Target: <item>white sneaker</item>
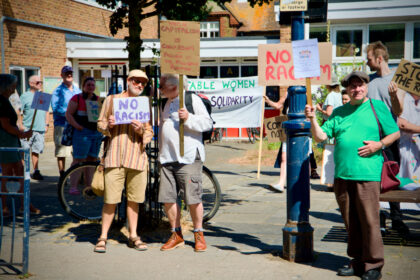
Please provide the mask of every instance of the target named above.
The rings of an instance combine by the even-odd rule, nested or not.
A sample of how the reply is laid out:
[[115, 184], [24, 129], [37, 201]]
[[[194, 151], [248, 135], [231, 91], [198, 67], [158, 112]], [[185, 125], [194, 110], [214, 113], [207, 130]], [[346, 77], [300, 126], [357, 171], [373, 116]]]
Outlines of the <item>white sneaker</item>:
[[284, 192], [284, 186], [278, 185], [280, 184], [276, 184], [274, 185], [270, 185], [271, 188], [276, 191], [282, 193]]

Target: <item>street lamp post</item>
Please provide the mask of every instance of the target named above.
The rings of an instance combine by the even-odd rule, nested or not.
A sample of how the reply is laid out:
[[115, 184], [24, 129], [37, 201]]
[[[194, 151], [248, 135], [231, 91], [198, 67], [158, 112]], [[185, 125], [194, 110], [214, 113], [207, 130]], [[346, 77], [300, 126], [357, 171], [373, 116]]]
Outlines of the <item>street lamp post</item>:
[[[287, 221], [283, 229], [283, 257], [289, 261], [298, 262], [307, 262], [313, 259], [313, 229], [309, 222], [310, 192], [309, 166], [310, 122], [305, 121], [304, 110], [306, 103], [306, 88], [302, 86], [293, 86], [288, 89], [289, 106], [288, 119], [283, 125], [286, 131], [287, 137]], [[304, 13], [302, 12], [292, 18], [292, 40], [304, 40]]]

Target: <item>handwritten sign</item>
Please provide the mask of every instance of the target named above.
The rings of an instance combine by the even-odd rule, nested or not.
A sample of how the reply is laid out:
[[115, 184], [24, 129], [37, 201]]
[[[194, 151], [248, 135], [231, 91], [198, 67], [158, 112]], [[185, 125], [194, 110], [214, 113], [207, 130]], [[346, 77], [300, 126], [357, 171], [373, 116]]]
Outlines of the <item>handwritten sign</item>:
[[49, 109], [51, 99], [52, 95], [50, 94], [38, 91], [34, 93], [34, 96], [33, 101], [31, 105], [31, 109], [41, 110], [44, 111], [48, 111]]
[[409, 61], [402, 59], [394, 75], [392, 80], [396, 83], [399, 88], [416, 95], [420, 97], [420, 65], [418, 65]]
[[287, 136], [283, 128], [282, 127], [282, 123], [288, 119], [286, 115], [281, 115], [275, 117], [269, 118], [264, 120], [264, 125], [268, 142], [268, 143], [277, 142], [282, 142], [286, 141]]
[[90, 122], [97, 122], [98, 120], [101, 109], [101, 105], [100, 104], [98, 101], [94, 101], [88, 100], [86, 102], [86, 106], [88, 118], [89, 123]]
[[198, 76], [200, 72], [200, 22], [175, 21], [161, 21], [160, 26], [160, 44], [161, 65], [162, 73], [167, 73], [182, 74]]
[[280, 10], [281, 12], [288, 11], [306, 11], [307, 9], [307, 0], [281, 0], [280, 3]]
[[[281, 43], [279, 44], [269, 44], [259, 45], [258, 50], [258, 84], [261, 86], [282, 86], [305, 85], [306, 83], [304, 78], [296, 78], [294, 75], [294, 71], [292, 49], [292, 43]], [[331, 76], [332, 70], [331, 66], [332, 62], [332, 45], [328, 42], [324, 42], [322, 43], [318, 43], [320, 68], [320, 77], [311, 77], [311, 83], [314, 85], [322, 85], [331, 83]]]
[[115, 121], [116, 124], [126, 124], [131, 122], [131, 120], [137, 120], [144, 123], [150, 121], [150, 116], [149, 97], [141, 97], [116, 98], [113, 99], [113, 105]]
[[294, 69], [294, 78], [301, 78], [320, 77], [320, 65], [319, 58], [318, 43], [317, 39], [310, 39], [308, 40], [303, 40], [293, 41], [292, 44], [293, 61]]

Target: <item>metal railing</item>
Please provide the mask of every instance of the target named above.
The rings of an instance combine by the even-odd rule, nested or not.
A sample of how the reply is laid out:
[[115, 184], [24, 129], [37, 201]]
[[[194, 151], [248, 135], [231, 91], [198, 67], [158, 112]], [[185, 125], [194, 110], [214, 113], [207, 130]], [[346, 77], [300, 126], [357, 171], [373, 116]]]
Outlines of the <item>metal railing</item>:
[[[0, 176], [1, 180], [6, 179], [10, 179], [17, 180], [22, 179], [24, 180], [23, 193], [19, 193], [17, 189], [12, 189], [9, 184], [9, 190], [6, 185], [6, 190], [0, 189], [0, 197], [7, 196], [11, 201], [11, 215], [10, 219], [12, 219], [11, 226], [10, 258], [10, 261], [0, 260], [0, 266], [6, 266], [12, 268], [17, 265], [21, 265], [23, 274], [28, 274], [29, 252], [29, 230], [30, 222], [29, 218], [30, 198], [30, 153], [29, 149], [19, 148], [6, 148], [0, 147], [0, 152], [23, 152], [24, 156], [24, 172], [23, 176]], [[15, 236], [16, 230], [16, 206], [15, 199], [21, 199], [23, 196], [23, 242], [22, 263], [15, 262], [14, 259]], [[3, 247], [3, 239], [5, 228], [5, 221], [9, 217], [3, 217], [3, 202], [1, 198], [0, 201], [0, 254], [4, 248]], [[19, 188], [20, 190], [20, 183]]]

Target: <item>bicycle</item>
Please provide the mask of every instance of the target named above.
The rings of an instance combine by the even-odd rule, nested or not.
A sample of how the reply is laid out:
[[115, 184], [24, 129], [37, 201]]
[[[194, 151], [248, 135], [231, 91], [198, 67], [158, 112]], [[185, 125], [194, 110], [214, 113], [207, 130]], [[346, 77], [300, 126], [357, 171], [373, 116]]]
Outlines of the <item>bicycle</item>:
[[211, 140], [211, 142], [215, 142], [216, 141], [221, 142], [223, 137], [223, 135], [225, 131], [225, 129], [223, 128], [215, 128], [212, 135]]
[[260, 133], [260, 128], [258, 127], [254, 128], [248, 128], [246, 129], [249, 140], [253, 145], [257, 139], [258, 137], [259, 139]]
[[[94, 171], [99, 164], [99, 160], [98, 162], [84, 162], [76, 164], [70, 167], [59, 180], [58, 187], [58, 196], [61, 204], [66, 213], [75, 218], [81, 221], [85, 220], [92, 221], [100, 221], [101, 219], [103, 203], [103, 197], [96, 196], [91, 189], [90, 184], [91, 177], [85, 175]], [[219, 183], [217, 179], [207, 167], [203, 166], [203, 172], [202, 180], [203, 194], [202, 198], [204, 211], [203, 220], [205, 222], [211, 219], [217, 212], [221, 202], [221, 191]], [[80, 193], [78, 194], [70, 194], [70, 181], [77, 184], [77, 188]]]

